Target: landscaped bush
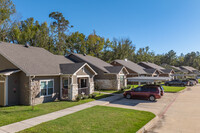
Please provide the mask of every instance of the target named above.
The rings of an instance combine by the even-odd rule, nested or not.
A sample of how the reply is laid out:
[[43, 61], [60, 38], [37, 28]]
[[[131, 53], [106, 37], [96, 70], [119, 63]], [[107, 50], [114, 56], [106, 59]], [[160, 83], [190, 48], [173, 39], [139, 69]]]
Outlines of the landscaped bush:
[[88, 99], [90, 97], [86, 95], [84, 95], [83, 94], [82, 99]]
[[125, 86], [121, 88], [121, 91], [125, 91], [127, 89], [132, 89], [132, 85], [127, 85], [125, 88]]
[[132, 89], [132, 85], [127, 85], [127, 89]]
[[96, 96], [97, 95], [93, 93], [92, 96], [92, 98], [95, 98]]
[[123, 91], [128, 88], [126, 87], [125, 86], [121, 88], [121, 91]]
[[82, 99], [82, 95], [79, 94], [76, 98], [76, 101], [80, 101]]
[[88, 98], [92, 98], [92, 94], [90, 94], [89, 93]]

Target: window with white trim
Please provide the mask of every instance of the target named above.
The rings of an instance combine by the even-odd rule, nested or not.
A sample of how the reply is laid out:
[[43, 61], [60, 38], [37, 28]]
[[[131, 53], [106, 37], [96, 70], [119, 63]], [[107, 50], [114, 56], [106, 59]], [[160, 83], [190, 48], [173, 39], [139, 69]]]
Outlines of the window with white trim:
[[54, 80], [52, 79], [50, 80], [40, 80], [40, 96], [49, 96], [53, 94], [54, 92]]

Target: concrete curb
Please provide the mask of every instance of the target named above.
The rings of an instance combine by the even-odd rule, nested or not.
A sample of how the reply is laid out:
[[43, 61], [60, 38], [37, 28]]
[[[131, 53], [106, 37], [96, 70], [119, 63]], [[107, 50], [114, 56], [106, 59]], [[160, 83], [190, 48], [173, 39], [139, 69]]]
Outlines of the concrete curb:
[[185, 89], [178, 92], [177, 93], [176, 97], [171, 101], [173, 102], [171, 102], [166, 106], [165, 106], [161, 112], [157, 115], [156, 116], [155, 118], [154, 118], [145, 125], [135, 133], [144, 133], [152, 128], [163, 116], [171, 105], [175, 102], [177, 97], [178, 97], [180, 93], [185, 92], [187, 88], [185, 88]]
[[150, 129], [158, 122], [159, 118], [157, 115], [156, 117], [155, 117], [144, 126], [137, 131], [136, 133], [143, 133], [148, 130]]

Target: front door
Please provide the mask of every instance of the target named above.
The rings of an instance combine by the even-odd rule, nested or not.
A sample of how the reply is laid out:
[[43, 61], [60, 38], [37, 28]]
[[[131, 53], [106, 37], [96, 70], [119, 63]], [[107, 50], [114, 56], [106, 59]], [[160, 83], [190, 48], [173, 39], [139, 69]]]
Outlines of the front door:
[[5, 87], [4, 89], [5, 85], [4, 87], [4, 82], [1, 82], [0, 80], [0, 106], [5, 106]]
[[69, 79], [67, 78], [63, 78], [62, 81], [62, 99], [67, 99], [68, 97], [69, 81]]

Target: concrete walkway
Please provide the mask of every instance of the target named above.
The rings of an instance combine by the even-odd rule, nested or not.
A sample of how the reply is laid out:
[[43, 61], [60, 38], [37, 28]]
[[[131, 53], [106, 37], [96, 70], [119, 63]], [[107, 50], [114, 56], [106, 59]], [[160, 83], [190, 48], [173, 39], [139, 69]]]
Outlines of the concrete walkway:
[[176, 99], [167, 109], [161, 118], [152, 129], [147, 132], [152, 133], [199, 133], [200, 131], [200, 85], [199, 85], [192, 87], [188, 87], [184, 93], [180, 93]]
[[114, 94], [116, 95], [112, 96], [98, 100], [94, 101], [79, 105], [68, 108], [58, 111], [44, 115], [36, 117], [22, 121], [11, 124], [4, 126], [0, 127], [0, 133], [13, 133], [21, 131], [26, 129], [48, 121], [57, 119], [58, 118], [71, 114], [82, 110], [85, 109], [98, 105], [105, 105], [120, 99], [123, 98], [122, 94]]

